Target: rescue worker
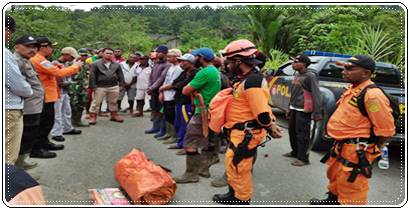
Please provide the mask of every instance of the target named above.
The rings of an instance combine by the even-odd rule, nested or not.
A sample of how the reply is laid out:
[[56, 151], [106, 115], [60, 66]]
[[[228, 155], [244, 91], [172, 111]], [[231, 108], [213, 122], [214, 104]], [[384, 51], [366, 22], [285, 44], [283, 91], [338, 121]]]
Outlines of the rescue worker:
[[256, 157], [256, 153], [257, 147], [268, 133], [275, 138], [281, 137], [281, 131], [275, 123], [275, 118], [268, 103], [269, 95], [269, 91], [267, 83], [262, 74], [254, 67], [261, 62], [254, 57], [257, 50], [256, 46], [251, 42], [247, 40], [236, 40], [226, 46], [224, 55], [229, 63], [233, 66], [233, 71], [240, 80], [234, 84], [233, 94], [233, 98], [226, 110], [225, 122], [224, 129], [229, 142], [228, 148], [225, 154], [225, 166], [229, 190], [226, 194], [217, 194], [213, 196], [213, 201], [223, 204], [231, 204], [248, 205], [253, 193], [252, 176], [252, 170], [253, 162]]
[[314, 199], [310, 200], [312, 205], [331, 205], [340, 204], [344, 205], [361, 204], [363, 205], [367, 203], [369, 185], [368, 180], [371, 175], [371, 165], [376, 158], [380, 156], [380, 148], [384, 147], [391, 136], [395, 135], [395, 129], [394, 120], [388, 97], [378, 88], [368, 88], [364, 98], [364, 105], [367, 111], [368, 117], [365, 117], [360, 111], [358, 105], [358, 97], [363, 90], [370, 85], [374, 84], [370, 79], [375, 70], [375, 63], [370, 57], [363, 55], [357, 55], [352, 57], [346, 62], [337, 64], [345, 66], [342, 72], [344, 79], [352, 84], [342, 95], [337, 104], [337, 108], [330, 118], [327, 125], [327, 134], [334, 139], [334, 145], [329, 153], [321, 160], [328, 164], [327, 175], [329, 180], [327, 198], [322, 200]]
[[36, 142], [31, 152], [30, 157], [37, 158], [52, 158], [57, 157], [55, 153], [48, 151], [51, 150], [62, 150], [65, 145], [59, 145], [49, 142], [48, 136], [54, 124], [54, 104], [60, 97], [60, 91], [57, 82], [57, 77], [64, 77], [72, 75], [78, 72], [83, 65], [83, 62], [79, 61], [75, 61], [73, 65], [61, 69], [57, 66], [54, 65], [46, 59], [51, 56], [53, 52], [53, 48], [54, 44], [46, 37], [36, 37], [39, 46], [36, 55], [30, 59], [34, 68], [38, 75], [45, 92], [45, 99], [40, 121], [40, 127], [36, 137]]

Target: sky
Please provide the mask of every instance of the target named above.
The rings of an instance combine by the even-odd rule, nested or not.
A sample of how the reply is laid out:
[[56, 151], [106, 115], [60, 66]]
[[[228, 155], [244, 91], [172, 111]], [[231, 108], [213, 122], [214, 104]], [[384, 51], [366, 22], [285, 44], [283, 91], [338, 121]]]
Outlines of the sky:
[[[78, 9], [89, 10], [94, 7], [96, 6], [95, 2], [94, 4], [86, 4], [68, 5], [66, 6], [72, 9]], [[170, 4], [163, 4], [171, 8], [175, 8], [180, 7], [187, 5], [189, 5], [189, 3], [174, 3]], [[194, 5], [197, 6], [201, 7], [207, 5], [215, 8], [218, 6], [214, 4], [212, 5], [204, 3], [199, 3]], [[116, 5], [113, 3], [107, 3], [107, 5]], [[149, 3], [143, 3], [143, 5], [149, 5]], [[126, 4], [122, 4], [120, 5], [127, 6]], [[153, 3], [155, 4], [153, 5], [159, 5], [157, 4]], [[134, 4], [129, 4], [132, 5]]]

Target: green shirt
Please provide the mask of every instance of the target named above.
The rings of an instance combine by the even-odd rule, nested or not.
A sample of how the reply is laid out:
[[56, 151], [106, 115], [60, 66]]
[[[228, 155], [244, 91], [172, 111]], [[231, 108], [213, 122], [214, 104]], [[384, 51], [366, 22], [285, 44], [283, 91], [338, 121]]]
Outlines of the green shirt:
[[[216, 67], [212, 66], [207, 66], [209, 67], [204, 68], [197, 72], [197, 73], [193, 79], [189, 84], [192, 87], [200, 93], [203, 97], [206, 106], [208, 109], [208, 106], [213, 97], [220, 91], [221, 87], [220, 73]], [[194, 100], [195, 110], [195, 114], [200, 114], [199, 101], [197, 97], [196, 96]]]

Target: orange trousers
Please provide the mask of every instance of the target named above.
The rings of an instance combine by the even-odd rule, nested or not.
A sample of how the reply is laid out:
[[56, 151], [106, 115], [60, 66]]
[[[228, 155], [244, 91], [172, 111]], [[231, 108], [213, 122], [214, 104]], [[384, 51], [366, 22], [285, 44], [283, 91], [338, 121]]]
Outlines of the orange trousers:
[[[244, 201], [251, 199], [253, 191], [252, 172], [253, 162], [255, 157], [245, 158], [235, 167], [232, 161], [233, 161], [234, 152], [232, 149], [228, 148], [225, 154], [225, 165], [228, 183], [234, 190], [236, 198]], [[258, 130], [253, 133], [254, 134], [253, 138], [250, 142], [248, 148], [251, 149], [255, 148], [263, 139], [266, 135], [266, 130]], [[236, 148], [243, 140], [245, 135], [243, 131], [236, 130], [232, 130], [230, 137], [230, 141]]]
[[[352, 168], [346, 167], [341, 163], [336, 160], [336, 158], [331, 157], [327, 162], [328, 168], [327, 172], [327, 176], [329, 180], [328, 189], [332, 194], [338, 196], [338, 200], [340, 204], [345, 205], [363, 205], [367, 204], [368, 192], [369, 187], [368, 184], [368, 178], [367, 178], [361, 174], [358, 175], [353, 183], [347, 181], [351, 173]], [[342, 157], [353, 163], [358, 163], [358, 157], [356, 151], [356, 144], [344, 144], [341, 153]], [[370, 144], [366, 151], [366, 156], [370, 163], [370, 164], [380, 155], [380, 151], [376, 145]], [[340, 156], [339, 151], [336, 150], [336, 154]]]

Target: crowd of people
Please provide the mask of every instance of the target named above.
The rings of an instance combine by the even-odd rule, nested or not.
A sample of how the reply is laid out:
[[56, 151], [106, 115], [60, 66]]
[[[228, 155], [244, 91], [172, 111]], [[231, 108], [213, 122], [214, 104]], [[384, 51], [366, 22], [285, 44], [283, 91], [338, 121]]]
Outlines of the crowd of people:
[[[210, 178], [209, 168], [220, 161], [218, 155], [221, 151], [225, 153], [225, 174], [210, 183], [216, 187], [228, 186], [228, 193], [214, 195], [213, 201], [223, 204], [249, 204], [253, 192], [252, 173], [257, 154], [257, 149], [266, 138], [281, 138], [282, 130], [275, 124], [275, 117], [269, 104], [269, 89], [265, 77], [261, 72], [267, 58], [252, 42], [244, 39], [234, 41], [225, 47], [221, 57], [216, 56], [213, 50], [205, 47], [192, 50], [184, 54], [178, 49], [160, 45], [148, 54], [137, 51], [124, 58], [121, 49], [102, 48], [98, 50], [63, 48], [57, 60], [49, 61], [55, 45], [48, 37], [26, 35], [15, 39], [13, 54], [6, 48], [6, 132], [7, 136], [5, 157], [8, 164], [18, 166], [26, 170], [35, 167], [37, 163], [30, 163], [27, 158], [55, 158], [57, 153], [51, 151], [64, 149], [64, 145], [50, 142], [49, 135], [53, 141], [63, 142], [65, 135], [78, 135], [82, 132], [74, 127], [96, 125], [99, 117], [107, 117], [107, 111], [111, 121], [121, 123], [125, 120], [117, 113], [123, 111], [134, 117], [144, 116], [144, 107], [149, 100], [151, 127], [144, 131], [165, 144], [169, 144], [168, 149], [177, 150], [176, 155], [186, 155], [186, 172], [173, 178], [179, 184], [199, 182], [200, 177]], [[311, 63], [308, 56], [298, 55], [293, 60], [292, 66], [298, 73], [292, 83], [289, 118], [289, 128], [291, 151], [283, 156], [296, 158], [292, 165], [304, 166], [309, 164], [309, 136], [311, 120], [321, 120], [321, 98], [316, 75], [307, 68]], [[390, 109], [384, 95], [376, 89], [372, 89], [373, 95], [368, 97], [373, 107], [377, 104], [378, 109], [370, 109], [370, 118], [358, 118], [361, 124], [367, 123], [368, 131], [355, 136], [350, 132], [342, 118], [351, 99], [353, 90], [344, 94], [334, 115], [329, 119], [328, 134], [341, 144], [358, 144], [351, 139], [368, 140], [371, 126], [376, 136], [380, 136], [381, 142], [366, 146], [365, 151], [378, 150], [395, 131]], [[336, 151], [329, 159], [329, 198], [322, 200], [312, 200], [312, 204], [367, 202], [367, 177], [360, 172], [355, 183], [339, 178], [348, 176], [349, 171], [343, 171], [343, 163], [338, 162], [340, 151]], [[356, 56], [344, 64], [345, 74], [354, 85], [371, 84], [370, 77], [374, 69], [374, 61], [366, 56]], [[207, 125], [216, 122], [212, 114], [218, 101], [229, 100], [226, 106], [215, 108], [223, 115], [223, 122], [213, 130]], [[6, 44], [15, 28], [14, 20], [7, 15]], [[306, 107], [306, 89], [310, 94], [310, 107]], [[128, 107], [121, 107], [125, 95], [127, 95]], [[374, 153], [367, 158], [372, 162], [379, 154]], [[105, 112], [101, 106], [104, 102], [108, 105]], [[347, 138], [353, 142], [344, 142]], [[356, 157], [349, 161], [358, 161]], [[346, 126], [343, 130], [337, 129]]]

